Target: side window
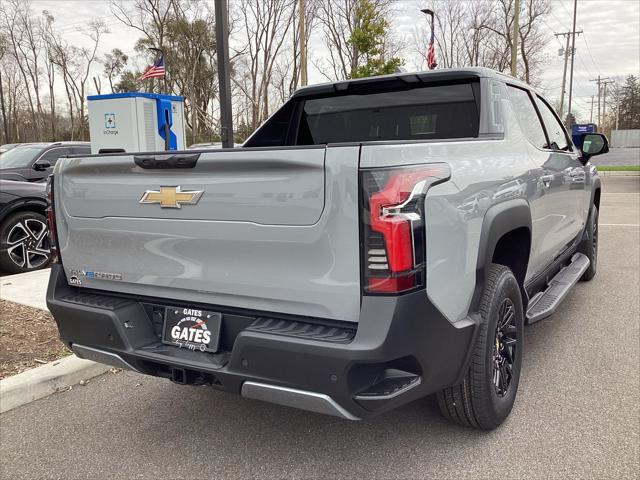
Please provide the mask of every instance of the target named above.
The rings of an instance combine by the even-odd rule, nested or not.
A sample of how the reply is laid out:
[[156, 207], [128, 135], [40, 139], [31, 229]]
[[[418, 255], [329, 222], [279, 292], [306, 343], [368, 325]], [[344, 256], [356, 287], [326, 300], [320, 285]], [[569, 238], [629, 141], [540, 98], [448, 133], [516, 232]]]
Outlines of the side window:
[[290, 128], [293, 123], [292, 118], [295, 108], [297, 102], [293, 101], [289, 101], [267, 120], [244, 145], [244, 147], [256, 147], [283, 146], [287, 145], [287, 140]]
[[88, 146], [76, 146], [72, 148], [72, 153], [75, 155], [81, 154], [82, 155], [90, 155], [91, 153], [91, 148]]
[[527, 91], [516, 87], [508, 86], [511, 102], [514, 108], [515, 112], [519, 119], [523, 132], [536, 147], [543, 148], [547, 148], [547, 140], [538, 115], [530, 97]]
[[570, 150], [570, 145], [567, 139], [567, 136], [564, 128], [546, 102], [537, 96], [536, 101], [549, 138], [550, 145], [545, 147], [557, 150]]
[[59, 158], [71, 154], [71, 149], [66, 147], [61, 148], [55, 148], [48, 151], [39, 159], [49, 161], [53, 166]]

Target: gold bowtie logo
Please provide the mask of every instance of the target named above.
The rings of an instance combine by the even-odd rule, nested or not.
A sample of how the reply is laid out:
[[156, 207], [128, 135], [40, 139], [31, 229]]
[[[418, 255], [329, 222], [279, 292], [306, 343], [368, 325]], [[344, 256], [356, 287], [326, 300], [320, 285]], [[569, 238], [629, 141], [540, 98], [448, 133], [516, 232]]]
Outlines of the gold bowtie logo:
[[163, 208], [181, 208], [182, 204], [191, 205], [195, 205], [199, 200], [203, 193], [203, 191], [182, 191], [180, 186], [162, 186], [159, 191], [147, 190], [143, 195], [139, 202], [142, 204], [159, 204]]

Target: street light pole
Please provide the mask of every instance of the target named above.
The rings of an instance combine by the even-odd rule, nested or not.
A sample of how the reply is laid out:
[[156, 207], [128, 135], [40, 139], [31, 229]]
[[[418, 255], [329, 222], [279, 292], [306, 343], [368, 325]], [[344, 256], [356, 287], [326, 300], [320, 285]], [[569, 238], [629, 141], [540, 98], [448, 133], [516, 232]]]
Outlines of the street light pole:
[[431, 70], [435, 69], [437, 66], [435, 59], [435, 32], [434, 19], [435, 15], [433, 10], [429, 9], [421, 9], [421, 12], [428, 16], [430, 19], [430, 29], [431, 31], [430, 36], [430, 40], [428, 45], [427, 62], [427, 68]]
[[221, 129], [220, 134], [223, 148], [233, 148], [233, 127], [231, 97], [229, 54], [228, 10], [227, 0], [215, 0], [216, 39], [220, 110], [220, 117]]

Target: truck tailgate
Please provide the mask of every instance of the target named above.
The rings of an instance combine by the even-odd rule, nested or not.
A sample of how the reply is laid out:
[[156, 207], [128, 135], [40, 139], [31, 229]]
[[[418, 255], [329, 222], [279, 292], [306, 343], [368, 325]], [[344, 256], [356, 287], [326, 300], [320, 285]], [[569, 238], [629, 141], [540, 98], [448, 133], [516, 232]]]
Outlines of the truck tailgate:
[[73, 158], [60, 162], [55, 175], [56, 213], [60, 254], [67, 278], [78, 286], [175, 300], [181, 302], [196, 302], [351, 321], [357, 321], [360, 303], [359, 231], [358, 220], [358, 147], [318, 147], [309, 148], [221, 150], [201, 153], [194, 168], [143, 168], [135, 163], [132, 155]]

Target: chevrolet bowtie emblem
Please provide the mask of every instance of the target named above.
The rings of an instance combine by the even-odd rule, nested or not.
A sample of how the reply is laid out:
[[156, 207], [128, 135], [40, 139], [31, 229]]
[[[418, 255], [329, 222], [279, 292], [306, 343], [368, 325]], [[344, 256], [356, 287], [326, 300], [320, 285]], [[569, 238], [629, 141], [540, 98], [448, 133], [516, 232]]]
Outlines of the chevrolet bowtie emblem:
[[147, 190], [143, 195], [139, 202], [142, 204], [159, 204], [163, 208], [181, 208], [182, 204], [191, 205], [195, 205], [199, 200], [203, 193], [203, 191], [182, 191], [180, 186], [161, 186], [159, 191]]

